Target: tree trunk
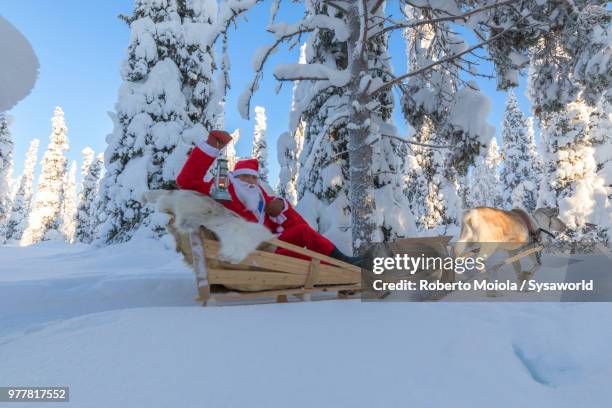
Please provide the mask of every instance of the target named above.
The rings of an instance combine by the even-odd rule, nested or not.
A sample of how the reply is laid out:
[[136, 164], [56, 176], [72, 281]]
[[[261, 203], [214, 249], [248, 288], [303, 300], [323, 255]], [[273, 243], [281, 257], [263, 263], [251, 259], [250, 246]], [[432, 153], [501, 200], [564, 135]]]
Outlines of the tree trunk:
[[368, 95], [367, 86], [362, 86], [363, 77], [368, 73], [368, 67], [367, 50], [362, 50], [366, 45], [360, 42], [360, 38], [362, 27], [362, 20], [360, 16], [360, 8], [358, 4], [352, 4], [348, 10], [348, 22], [350, 33], [348, 41], [349, 70], [351, 77], [349, 88], [349, 96], [350, 108], [348, 130], [349, 170], [352, 235], [352, 246], [354, 254], [361, 254], [366, 244], [371, 242], [375, 226], [372, 219], [372, 215], [375, 210], [375, 201], [373, 191], [373, 177], [371, 172], [372, 162], [372, 148], [366, 140], [370, 132], [370, 124], [369, 112], [365, 106], [368, 102]]

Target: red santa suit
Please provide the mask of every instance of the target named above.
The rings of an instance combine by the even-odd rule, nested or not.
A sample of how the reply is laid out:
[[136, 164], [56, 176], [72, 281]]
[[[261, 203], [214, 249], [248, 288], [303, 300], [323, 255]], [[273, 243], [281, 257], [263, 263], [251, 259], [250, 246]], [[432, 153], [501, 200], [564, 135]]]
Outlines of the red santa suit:
[[[281, 198], [284, 203], [284, 209], [278, 216], [272, 217], [265, 213], [265, 204], [278, 197], [269, 196], [258, 183], [257, 187], [261, 193], [261, 200], [255, 211], [249, 210], [238, 196], [232, 179], [241, 174], [246, 174], [258, 176], [258, 163], [256, 159], [240, 160], [231, 174], [228, 190], [232, 200], [220, 201], [225, 207], [233, 211], [248, 221], [262, 224], [283, 241], [318, 252], [325, 255], [330, 255], [334, 248], [333, 243], [313, 229], [287, 201]], [[220, 151], [205, 142], [201, 142], [194, 148], [177, 177], [176, 182], [181, 189], [193, 190], [209, 196], [214, 180], [206, 182], [204, 177]], [[282, 248], [277, 248], [276, 253], [307, 259], [308, 258]]]

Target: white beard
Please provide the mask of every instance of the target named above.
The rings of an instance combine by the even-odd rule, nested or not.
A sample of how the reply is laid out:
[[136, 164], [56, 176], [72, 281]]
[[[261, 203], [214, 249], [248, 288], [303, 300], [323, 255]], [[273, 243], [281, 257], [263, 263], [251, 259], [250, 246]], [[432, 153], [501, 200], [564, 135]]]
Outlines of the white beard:
[[259, 215], [258, 207], [260, 202], [263, 198], [260, 191], [259, 186], [244, 182], [236, 178], [233, 178], [232, 181], [237, 196], [242, 203], [246, 208], [257, 216]]

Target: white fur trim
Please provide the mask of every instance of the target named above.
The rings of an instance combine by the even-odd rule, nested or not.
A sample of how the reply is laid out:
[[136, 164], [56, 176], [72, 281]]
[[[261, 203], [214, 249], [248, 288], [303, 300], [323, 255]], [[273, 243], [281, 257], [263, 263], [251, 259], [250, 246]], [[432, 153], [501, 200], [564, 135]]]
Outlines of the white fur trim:
[[277, 226], [276, 232], [278, 233], [282, 233], [284, 230], [284, 228], [280, 226], [278, 228]]
[[203, 152], [209, 156], [213, 157], [217, 157], [220, 151], [220, 149], [215, 148], [207, 143], [205, 140], [201, 140], [197, 145], [198, 148]]
[[232, 172], [234, 176], [245, 175], [250, 175], [258, 177], [258, 175], [259, 175], [257, 171], [250, 169], [237, 169], [239, 170], [235, 170]]

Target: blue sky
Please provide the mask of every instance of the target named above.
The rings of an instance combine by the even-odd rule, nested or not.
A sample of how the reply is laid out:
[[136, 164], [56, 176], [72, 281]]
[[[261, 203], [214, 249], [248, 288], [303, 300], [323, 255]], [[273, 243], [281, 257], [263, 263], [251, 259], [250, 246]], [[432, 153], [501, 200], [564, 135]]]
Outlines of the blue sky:
[[[32, 138], [41, 138], [41, 153], [46, 148], [51, 128], [50, 121], [55, 105], [64, 108], [71, 148], [67, 154], [71, 160], [81, 161], [81, 150], [88, 145], [98, 152], [105, 150], [105, 138], [112, 130], [112, 124], [106, 112], [113, 110], [121, 80], [119, 72], [121, 61], [125, 58], [129, 37], [129, 27], [116, 17], [120, 14], [131, 14], [132, 0], [102, 1], [62, 0], [50, 1], [28, 0], [2, 0], [0, 14], [13, 24], [29, 39], [40, 61], [40, 73], [35, 88], [30, 95], [9, 112], [15, 119], [11, 129], [15, 144], [15, 176], [21, 173], [24, 154]], [[245, 156], [250, 155], [253, 127], [253, 114], [250, 121], [241, 119], [236, 107], [237, 98], [253, 76], [251, 60], [256, 48], [272, 42], [271, 35], [265, 31], [271, 1], [264, 1], [247, 14], [248, 21], [240, 21], [238, 28], [230, 33], [229, 44], [231, 64], [231, 89], [228, 96], [225, 121], [228, 132], [240, 127], [242, 137], [238, 145], [238, 155]], [[278, 173], [278, 165], [276, 159], [276, 139], [287, 127], [291, 96], [291, 84], [286, 83], [277, 95], [274, 89], [276, 84], [271, 74], [275, 63], [297, 62], [298, 49], [290, 51], [283, 49], [273, 56], [266, 67], [265, 76], [251, 104], [251, 111], [256, 104], [265, 107], [267, 112], [270, 178], [275, 184]], [[495, 81], [477, 78], [480, 88], [491, 98], [492, 106], [488, 121], [495, 126], [499, 135], [506, 94], [495, 90]], [[403, 40], [398, 34], [390, 38], [390, 47], [395, 73], [405, 72], [406, 62]], [[301, 13], [300, 6], [287, 3], [279, 16], [279, 21], [296, 21]], [[530, 105], [524, 94], [524, 77], [523, 84], [516, 92], [523, 111], [528, 114]], [[403, 135], [407, 130], [398, 108], [394, 120]], [[486, 73], [494, 72], [490, 64], [483, 62], [481, 67]]]

